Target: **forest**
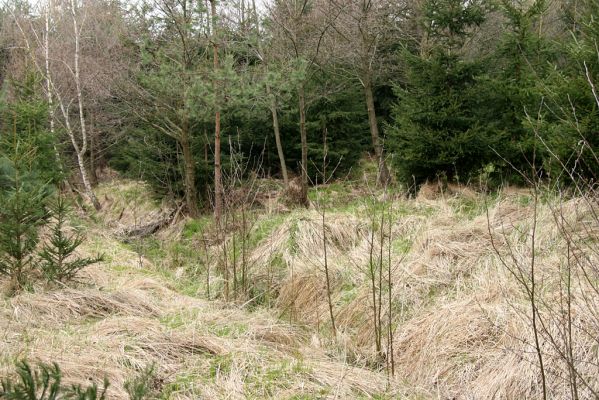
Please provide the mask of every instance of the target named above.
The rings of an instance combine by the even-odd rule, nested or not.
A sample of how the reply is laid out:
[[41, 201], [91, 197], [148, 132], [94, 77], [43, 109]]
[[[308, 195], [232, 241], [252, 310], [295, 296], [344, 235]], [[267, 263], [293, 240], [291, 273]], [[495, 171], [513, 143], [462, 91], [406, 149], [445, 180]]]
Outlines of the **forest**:
[[0, 399], [321, 399], [458, 399], [587, 399], [599, 397], [599, 155], [599, 2], [591, 0], [0, 0]]

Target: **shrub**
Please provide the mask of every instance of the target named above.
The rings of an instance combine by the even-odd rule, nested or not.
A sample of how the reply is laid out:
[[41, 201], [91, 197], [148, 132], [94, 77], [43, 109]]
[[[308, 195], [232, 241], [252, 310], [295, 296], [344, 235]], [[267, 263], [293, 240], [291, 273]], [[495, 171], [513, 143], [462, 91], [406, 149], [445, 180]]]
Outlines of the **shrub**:
[[84, 242], [84, 237], [77, 233], [71, 234], [66, 233], [65, 228], [66, 218], [69, 211], [69, 205], [63, 196], [59, 195], [50, 208], [50, 212], [53, 222], [51, 237], [45, 245], [39, 255], [41, 260], [40, 267], [45, 278], [49, 281], [59, 281], [61, 282], [72, 279], [80, 270], [88, 266], [103, 260], [103, 256], [99, 255], [93, 258], [82, 258], [74, 257], [75, 250]]
[[1, 157], [0, 162], [0, 218], [0, 275], [6, 275], [10, 277], [12, 290], [17, 290], [25, 285], [28, 274], [34, 266], [34, 252], [39, 241], [38, 228], [43, 225], [46, 215], [44, 204], [49, 192], [48, 186], [35, 179], [34, 174], [27, 170], [28, 161], [34, 156], [35, 152], [22, 149], [16, 146], [14, 155]]
[[140, 374], [132, 379], [125, 382], [124, 387], [128, 395], [130, 400], [142, 400], [152, 398], [152, 385], [154, 378], [155, 369], [154, 368], [154, 364], [150, 364], [140, 372]]
[[[57, 363], [48, 364], [40, 363], [33, 369], [28, 362], [23, 360], [16, 363], [16, 376], [12, 378], [3, 378], [0, 384], [0, 399], [9, 400], [103, 400], [107, 398], [108, 381], [105, 377], [101, 389], [94, 383], [86, 387], [79, 385], [62, 385], [62, 373]], [[140, 374], [124, 384], [130, 400], [143, 400], [157, 397], [158, 393], [151, 393], [151, 386], [154, 376], [154, 366], [150, 365], [142, 370]]]

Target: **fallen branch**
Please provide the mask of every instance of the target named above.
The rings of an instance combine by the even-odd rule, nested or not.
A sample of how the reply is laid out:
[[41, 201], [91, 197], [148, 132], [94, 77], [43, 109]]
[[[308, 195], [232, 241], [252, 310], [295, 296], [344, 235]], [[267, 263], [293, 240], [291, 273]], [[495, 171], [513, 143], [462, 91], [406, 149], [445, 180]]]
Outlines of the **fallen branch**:
[[158, 219], [150, 222], [143, 225], [134, 225], [133, 227], [129, 227], [125, 228], [121, 231], [120, 236], [127, 238], [143, 238], [151, 235], [157, 232], [161, 229], [170, 225], [179, 215], [184, 205], [183, 203], [176, 208], [174, 208], [169, 212]]

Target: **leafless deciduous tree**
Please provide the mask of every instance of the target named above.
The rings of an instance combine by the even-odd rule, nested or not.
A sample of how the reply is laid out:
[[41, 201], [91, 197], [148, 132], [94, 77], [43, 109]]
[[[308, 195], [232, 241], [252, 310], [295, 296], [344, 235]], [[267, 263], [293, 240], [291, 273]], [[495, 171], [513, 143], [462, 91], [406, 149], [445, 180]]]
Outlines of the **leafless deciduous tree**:
[[[93, 182], [94, 171], [89, 171], [95, 164], [92, 159], [97, 150], [93, 144], [98, 139], [91, 131], [89, 118], [94, 104], [111, 97], [112, 86], [123, 72], [121, 45], [117, 33], [122, 26], [117, 6], [113, 3], [104, 1], [90, 2], [80, 2], [76, 0], [49, 0], [39, 3], [31, 15], [20, 15], [18, 9], [12, 10], [12, 18], [17, 29], [19, 40], [37, 72], [44, 80], [43, 89], [45, 93], [49, 110], [49, 131], [60, 141], [60, 135], [64, 132], [75, 159], [80, 180], [85, 193], [96, 209], [101, 207], [94, 193]], [[60, 154], [56, 147], [56, 156], [62, 169], [72, 153]]]
[[[101, 209], [100, 204], [95, 195], [89, 179], [85, 158], [88, 147], [88, 140], [86, 122], [84, 111], [84, 102], [80, 63], [82, 26], [86, 16], [80, 9], [75, 0], [70, 0], [62, 10], [67, 10], [56, 17], [62, 20], [63, 24], [56, 24], [63, 30], [55, 29], [61, 35], [58, 39], [62, 45], [56, 53], [50, 51], [50, 13], [57, 8], [50, 9], [52, 3], [47, 4], [46, 17], [44, 26], [47, 30], [41, 36], [40, 31], [30, 20], [27, 26], [19, 15], [12, 14], [21, 34], [26, 48], [38, 72], [44, 76], [49, 95], [47, 100], [51, 101], [55, 98], [63, 118], [62, 122], [76, 156], [80, 176], [86, 194], [96, 209]], [[58, 69], [50, 69], [50, 59], [57, 59]], [[76, 111], [79, 115], [73, 119], [71, 107], [73, 102], [76, 102]], [[43, 53], [44, 66], [43, 68], [38, 55], [41, 49]], [[55, 71], [58, 70], [67, 71], [64, 75]], [[67, 24], [65, 18], [71, 19]], [[45, 45], [41, 44], [42, 36]]]
[[308, 149], [306, 119], [307, 106], [306, 85], [316, 68], [321, 47], [324, 38], [331, 26], [330, 22], [322, 11], [326, 3], [322, 1], [322, 5], [315, 0], [286, 0], [277, 2], [269, 10], [269, 14], [274, 23], [272, 47], [277, 56], [288, 61], [295, 69], [299, 116], [299, 126], [301, 142], [301, 183], [302, 189], [301, 202], [308, 204], [307, 192], [308, 184]]
[[383, 48], [392, 41], [397, 41], [401, 39], [402, 29], [406, 23], [405, 16], [408, 7], [405, 1], [367, 0], [330, 0], [330, 5], [327, 10], [330, 21], [333, 25], [333, 32], [327, 46], [327, 53], [338, 59], [340, 65], [348, 75], [359, 81], [363, 89], [365, 102], [367, 108], [370, 132], [375, 155], [379, 165], [379, 183], [383, 185], [389, 183], [390, 175], [385, 159], [383, 141], [379, 132], [374, 92], [377, 81], [384, 73], [389, 64], [384, 58]]

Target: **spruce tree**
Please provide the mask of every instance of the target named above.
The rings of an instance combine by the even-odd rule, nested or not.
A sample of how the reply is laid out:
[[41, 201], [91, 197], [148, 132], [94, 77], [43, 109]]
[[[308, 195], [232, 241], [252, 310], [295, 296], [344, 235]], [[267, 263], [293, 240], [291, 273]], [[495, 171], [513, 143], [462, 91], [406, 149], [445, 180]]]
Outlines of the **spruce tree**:
[[37, 367], [33, 367], [26, 361], [19, 361], [16, 365], [16, 378], [3, 378], [0, 384], [0, 399], [13, 400], [64, 400], [68, 399], [77, 400], [102, 400], [106, 399], [106, 392], [109, 384], [106, 378], [102, 387], [101, 391], [94, 382], [90, 386], [84, 387], [77, 385], [65, 386], [61, 384], [62, 378], [62, 373], [59, 366], [56, 363], [50, 364], [39, 363]]
[[102, 256], [97, 256], [93, 258], [80, 258], [75, 255], [76, 250], [84, 242], [84, 237], [78, 233], [68, 234], [65, 228], [66, 220], [69, 210], [68, 202], [60, 194], [49, 209], [52, 221], [53, 219], [51, 234], [48, 242], [44, 244], [43, 248], [39, 255], [41, 259], [40, 266], [42, 272], [45, 278], [49, 281], [56, 281], [61, 282], [72, 279], [81, 269], [98, 262], [102, 261]]
[[27, 168], [31, 161], [35, 156], [35, 150], [27, 150], [16, 144], [14, 154], [8, 155], [0, 155], [0, 275], [6, 275], [11, 278], [11, 290], [19, 290], [25, 286], [29, 275], [34, 267], [34, 251], [39, 241], [38, 231], [46, 216], [44, 203], [49, 191], [47, 186], [35, 178], [35, 174]]
[[35, 153], [25, 161], [29, 175], [28, 179], [32, 179], [45, 184], [58, 184], [64, 177], [60, 174], [61, 169], [58, 164], [57, 153], [61, 150], [57, 138], [48, 129], [48, 108], [47, 103], [40, 92], [41, 79], [38, 74], [27, 71], [20, 81], [12, 80], [4, 86], [10, 87], [10, 100], [8, 96], [8, 90], [4, 93], [0, 92], [0, 153], [7, 155], [11, 158], [17, 151], [16, 146], [19, 146], [18, 152], [29, 151]]
[[55, 400], [60, 398], [61, 384], [61, 371], [57, 364], [48, 365], [44, 364], [40, 364], [37, 369], [33, 368], [25, 361], [21, 361], [16, 364], [16, 379], [4, 378], [1, 383], [0, 392], [0, 398], [8, 400]]
[[36, 74], [27, 72], [21, 82], [11, 81], [12, 97], [10, 102], [0, 93], [0, 275], [7, 275], [11, 280], [10, 290], [17, 291], [27, 285], [35, 268], [35, 250], [39, 242], [39, 229], [46, 221], [45, 201], [52, 190], [52, 183], [56, 183], [60, 180], [54, 150], [54, 138], [46, 131], [47, 106], [40, 99], [36, 89], [40, 79]]
[[409, 183], [445, 176], [450, 179], [465, 180], [491, 157], [491, 147], [497, 144], [499, 138], [493, 135], [481, 119], [477, 105], [479, 88], [477, 79], [485, 72], [482, 63], [465, 57], [462, 52], [465, 41], [473, 29], [484, 21], [486, 10], [483, 3], [476, 1], [450, 0], [430, 0], [425, 3], [424, 11], [427, 34], [431, 41], [430, 46], [403, 52], [406, 73], [404, 85], [396, 87], [397, 102], [392, 110], [393, 123], [389, 126], [387, 131], [391, 145], [397, 155], [395, 159], [400, 179]]
[[536, 128], [544, 140], [544, 145], [551, 151], [544, 160], [544, 168], [553, 179], [570, 182], [580, 180], [595, 184], [599, 177], [599, 167], [597, 152], [599, 145], [599, 75], [599, 18], [599, 3], [594, 0], [582, 0], [573, 8], [568, 16], [571, 40], [561, 43], [563, 54], [560, 60], [556, 61], [552, 73], [541, 82], [544, 89], [546, 113]]
[[524, 183], [519, 172], [529, 172], [532, 159], [541, 160], [544, 151], [535, 140], [535, 134], [527, 122], [528, 114], [535, 118], [542, 105], [543, 94], [540, 83], [551, 68], [550, 62], [556, 57], [556, 52], [548, 39], [543, 35], [541, 22], [547, 6], [545, 0], [537, 0], [532, 2], [501, 0], [498, 10], [504, 19], [504, 31], [496, 47], [488, 59], [489, 71], [479, 82], [481, 89], [478, 96], [481, 116], [489, 128], [502, 138], [501, 146], [492, 149], [498, 154], [493, 162], [495, 170], [500, 173], [501, 182]]

